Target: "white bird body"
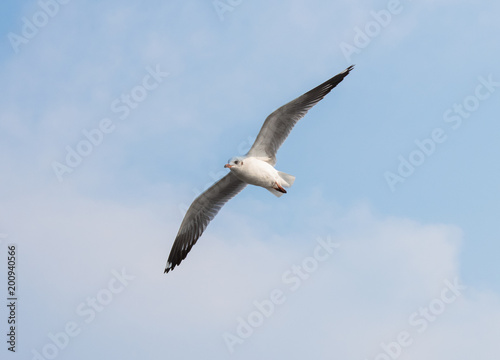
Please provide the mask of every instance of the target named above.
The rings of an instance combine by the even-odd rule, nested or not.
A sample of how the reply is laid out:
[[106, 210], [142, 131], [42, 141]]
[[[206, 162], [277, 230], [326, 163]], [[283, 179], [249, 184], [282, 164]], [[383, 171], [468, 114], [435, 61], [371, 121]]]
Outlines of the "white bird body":
[[225, 166], [231, 170], [237, 178], [246, 183], [249, 184], [265, 188], [278, 197], [287, 192], [282, 187], [290, 187], [293, 183], [295, 177], [276, 170], [272, 165], [267, 162], [269, 158], [261, 158], [250, 156], [245, 157], [236, 157], [231, 159]]
[[168, 258], [165, 270], [166, 273], [172, 270], [184, 260], [192, 247], [200, 237], [209, 223], [216, 215], [224, 204], [245, 188], [247, 184], [263, 187], [278, 197], [282, 196], [287, 191], [283, 187], [291, 187], [296, 177], [274, 169], [276, 162], [276, 153], [285, 140], [296, 123], [316, 104], [345, 78], [354, 67], [350, 66], [345, 70], [311, 90], [277, 109], [267, 117], [254, 143], [249, 151], [245, 156], [232, 158], [224, 167], [229, 168], [230, 172], [195, 199], [186, 213], [182, 222]]

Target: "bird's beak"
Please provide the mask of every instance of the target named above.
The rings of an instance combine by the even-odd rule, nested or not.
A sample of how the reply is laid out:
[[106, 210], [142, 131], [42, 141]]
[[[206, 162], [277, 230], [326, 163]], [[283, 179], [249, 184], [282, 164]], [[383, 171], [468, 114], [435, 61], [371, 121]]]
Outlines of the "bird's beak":
[[233, 166], [229, 164], [225, 164], [224, 167], [225, 168], [230, 168]]

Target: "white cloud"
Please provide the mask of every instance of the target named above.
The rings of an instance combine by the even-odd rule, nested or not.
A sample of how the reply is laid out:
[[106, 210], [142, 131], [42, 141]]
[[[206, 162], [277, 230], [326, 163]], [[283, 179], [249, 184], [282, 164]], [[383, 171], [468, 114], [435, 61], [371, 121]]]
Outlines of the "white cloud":
[[[19, 244], [25, 304], [24, 328], [32, 327], [24, 341], [28, 348], [41, 349], [48, 340], [47, 333], [61, 332], [68, 320], [78, 322], [84, 331], [65, 349], [61, 350], [60, 357], [77, 359], [112, 351], [125, 358], [138, 351], [147, 343], [153, 358], [164, 354], [230, 358], [221, 334], [236, 331], [237, 317], [246, 318], [255, 308], [254, 301], [261, 302], [275, 289], [281, 290], [286, 299], [243, 344], [235, 346], [235, 356], [241, 359], [255, 358], [264, 349], [269, 356], [295, 358], [312, 354], [321, 359], [341, 357], [371, 359], [381, 352], [380, 344], [394, 341], [402, 330], [408, 331], [415, 342], [404, 350], [401, 359], [425, 354], [428, 359], [458, 358], [472, 349], [483, 358], [499, 353], [495, 342], [500, 330], [498, 321], [487, 321], [500, 316], [500, 299], [497, 293], [484, 293], [468, 287], [421, 335], [409, 322], [408, 317], [439, 296], [447, 279], [452, 282], [461, 275], [457, 258], [462, 238], [460, 230], [453, 226], [440, 224], [422, 224], [406, 219], [376, 216], [364, 205], [345, 212], [318, 201], [315, 208], [304, 203], [294, 204], [306, 212], [304, 223], [318, 216], [329, 223], [330, 233], [315, 234], [310, 228], [292, 223], [286, 233], [276, 233], [269, 215], [279, 210], [281, 216], [293, 218], [293, 210], [256, 201], [251, 206], [264, 211], [249, 218], [238, 211], [239, 202], [222, 210], [187, 258], [174, 272], [164, 275], [162, 271], [180, 220], [176, 203], [182, 197], [172, 189], [164, 188], [163, 200], [152, 198], [131, 204], [85, 198], [69, 189], [63, 192], [55, 188], [43, 195], [17, 195], [17, 200], [6, 203], [1, 215], [10, 226], [7, 230], [11, 239]], [[122, 269], [137, 277], [88, 325], [75, 312], [77, 306], [106, 286], [111, 269]], [[341, 246], [303, 281], [295, 292], [282, 278], [284, 273], [313, 255], [318, 237], [330, 237]], [[42, 309], [36, 303], [43, 303], [50, 320], [46, 324], [39, 323], [36, 316], [25, 316]], [[126, 342], [108, 338], [113, 333]]]

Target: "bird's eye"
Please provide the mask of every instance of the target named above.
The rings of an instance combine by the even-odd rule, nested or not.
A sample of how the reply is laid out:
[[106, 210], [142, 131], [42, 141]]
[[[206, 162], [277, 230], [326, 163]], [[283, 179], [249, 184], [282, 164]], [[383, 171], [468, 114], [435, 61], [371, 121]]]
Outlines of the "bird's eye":
[[235, 160], [235, 161], [236, 166], [239, 162], [238, 160]]

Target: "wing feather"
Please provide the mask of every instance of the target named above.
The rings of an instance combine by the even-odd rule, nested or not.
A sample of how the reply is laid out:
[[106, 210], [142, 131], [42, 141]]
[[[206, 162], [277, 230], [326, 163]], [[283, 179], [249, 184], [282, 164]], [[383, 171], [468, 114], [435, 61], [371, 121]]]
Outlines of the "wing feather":
[[262, 158], [267, 158], [269, 163], [275, 166], [276, 160], [276, 153], [287, 137], [294, 126], [306, 113], [347, 76], [354, 66], [352, 65], [345, 70], [313, 89], [284, 105], [276, 110], [267, 117], [255, 141], [247, 155]]
[[168, 258], [167, 264], [164, 272], [167, 273], [172, 270], [184, 260], [194, 244], [195, 244], [206, 228], [211, 220], [214, 218], [225, 203], [245, 188], [246, 184], [230, 172], [200, 195], [195, 199], [189, 208], [184, 217]]

